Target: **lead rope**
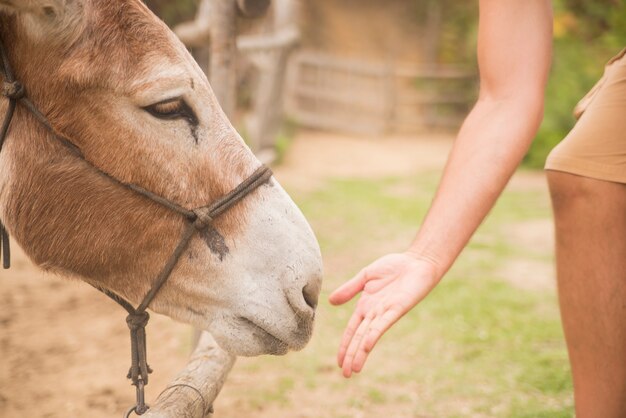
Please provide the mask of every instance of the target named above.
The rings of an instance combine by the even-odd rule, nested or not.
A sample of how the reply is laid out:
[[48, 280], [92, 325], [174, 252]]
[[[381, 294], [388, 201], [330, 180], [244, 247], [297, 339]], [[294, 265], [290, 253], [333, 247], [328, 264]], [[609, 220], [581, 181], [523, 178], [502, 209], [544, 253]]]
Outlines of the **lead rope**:
[[[0, 131], [0, 152], [1, 152], [10, 127], [10, 126], [18, 101], [24, 97], [25, 93], [23, 86], [19, 83], [15, 81], [3, 46], [0, 45], [0, 59], [2, 62], [2, 74], [3, 78], [2, 91], [2, 95], [9, 100], [8, 107]], [[0, 219], [0, 246], [1, 252], [0, 256], [4, 269], [10, 269], [10, 244], [8, 232]]]
[[[48, 120], [26, 96], [24, 86], [15, 80], [1, 38], [0, 41], [0, 56], [3, 78], [2, 95], [10, 101], [0, 132], [0, 152], [6, 139], [17, 104], [22, 104], [55, 138], [71, 152], [90, 166], [98, 173], [111, 181], [132, 191], [152, 201], [184, 216], [188, 221], [178, 244], [142, 301], [137, 308], [118, 295], [107, 289], [96, 287], [126, 310], [128, 314], [126, 321], [130, 331], [131, 345], [131, 365], [127, 376], [136, 388], [136, 404], [129, 409], [123, 417], [129, 418], [133, 412], [140, 416], [150, 408], [145, 402], [144, 388], [148, 383], [148, 376], [152, 371], [147, 362], [146, 327], [149, 320], [148, 307], [156, 295], [167, 280], [196, 232], [205, 230], [212, 224], [213, 220], [225, 212], [271, 178], [273, 172], [263, 164], [232, 190], [209, 205], [190, 210], [134, 184], [125, 183], [96, 167], [86, 160], [79, 149], [72, 142], [55, 132]], [[8, 232], [0, 220], [0, 242], [4, 269], [10, 268], [10, 253]], [[209, 405], [207, 412], [212, 409]]]
[[[190, 211], [168, 201], [167, 206], [186, 217], [188, 223], [177, 246], [138, 307], [134, 308], [130, 303], [107, 289], [98, 289], [124, 308], [128, 313], [126, 321], [130, 330], [131, 344], [131, 366], [127, 377], [131, 380], [136, 389], [136, 404], [127, 411], [125, 418], [130, 417], [133, 412], [140, 416], [150, 408], [145, 403], [144, 387], [148, 384], [148, 376], [152, 371], [147, 362], [146, 341], [145, 328], [149, 319], [149, 315], [146, 310], [175, 267], [179, 259], [186, 249], [196, 232], [205, 230], [212, 224], [213, 220], [225, 212], [262, 184], [266, 183], [272, 176], [271, 170], [263, 164], [250, 176], [228, 193], [214, 201], [211, 205], [198, 208]], [[155, 201], [161, 198], [146, 190], [133, 186], [133, 190]]]

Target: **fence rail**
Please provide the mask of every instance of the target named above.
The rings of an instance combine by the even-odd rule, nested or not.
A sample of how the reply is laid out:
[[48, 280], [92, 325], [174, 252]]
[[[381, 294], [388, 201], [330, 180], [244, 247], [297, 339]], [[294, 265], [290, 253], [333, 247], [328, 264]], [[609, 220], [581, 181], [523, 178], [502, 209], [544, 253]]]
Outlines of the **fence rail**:
[[436, 128], [457, 128], [476, 97], [476, 73], [460, 66], [430, 66], [403, 64], [398, 65], [341, 58], [309, 51], [301, 51], [293, 56], [289, 66], [286, 105], [287, 113], [304, 126], [364, 134], [409, 133]]

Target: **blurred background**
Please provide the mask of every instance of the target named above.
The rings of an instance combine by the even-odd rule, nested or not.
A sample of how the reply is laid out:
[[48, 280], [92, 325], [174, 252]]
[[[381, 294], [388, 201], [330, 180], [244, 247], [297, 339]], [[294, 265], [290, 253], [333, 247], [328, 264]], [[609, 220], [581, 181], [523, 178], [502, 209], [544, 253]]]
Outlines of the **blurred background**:
[[[373, 0], [286, 0], [273, 6], [289, 10], [277, 17], [273, 10], [262, 19], [240, 19], [238, 34], [275, 34], [294, 25], [299, 33], [286, 64], [292, 79], [285, 78], [287, 110], [281, 131], [273, 141], [281, 147], [296, 126], [372, 134], [429, 131], [433, 128], [457, 128], [476, 95], [476, 39], [478, 10], [477, 1], [445, 0], [391, 0], [384, 2]], [[626, 36], [626, 14], [623, 0], [554, 0], [554, 59], [548, 91], [544, 123], [525, 161], [526, 167], [541, 168], [549, 151], [569, 132], [573, 125], [572, 108], [601, 75], [604, 63], [624, 47]], [[255, 60], [254, 51], [244, 49], [239, 58], [238, 110], [249, 111], [257, 88], [259, 65], [251, 65]], [[199, 0], [146, 0], [150, 8], [172, 27], [196, 17]], [[201, 66], [207, 68], [208, 52], [192, 47]], [[208, 51], [209, 36], [203, 40]], [[242, 124], [237, 117], [235, 123]]]
[[[150, 8], [174, 29], [206, 72], [231, 121], [261, 159], [272, 163], [277, 177], [309, 219], [319, 239], [325, 263], [325, 278], [313, 340], [303, 351], [283, 357], [239, 358], [215, 404], [216, 418], [359, 417], [573, 417], [572, 385], [558, 312], [553, 263], [553, 234], [548, 194], [541, 168], [548, 152], [573, 126], [572, 108], [601, 75], [605, 63], [626, 45], [626, 8], [622, 0], [554, 0], [554, 56], [544, 121], [523, 165], [493, 211], [441, 285], [382, 339], [361, 375], [345, 381], [335, 365], [335, 353], [354, 304], [336, 308], [328, 305], [327, 294], [366, 264], [386, 252], [403, 250], [410, 242], [428, 208], [456, 131], [477, 96], [476, 37], [478, 9], [477, 0], [273, 0], [269, 10], [258, 17], [239, 17], [215, 36], [209, 3], [196, 0], [146, 0]], [[64, 417], [70, 414], [113, 417], [133, 402], [133, 392], [124, 378], [128, 365], [127, 331], [120, 308], [85, 285], [42, 275], [18, 249], [13, 268], [0, 282], [0, 357], [0, 416]], [[155, 314], [148, 330], [150, 363], [156, 370], [146, 391], [152, 400], [184, 363], [191, 349], [192, 329]], [[212, 51], [210, 37], [235, 34], [230, 45]]]

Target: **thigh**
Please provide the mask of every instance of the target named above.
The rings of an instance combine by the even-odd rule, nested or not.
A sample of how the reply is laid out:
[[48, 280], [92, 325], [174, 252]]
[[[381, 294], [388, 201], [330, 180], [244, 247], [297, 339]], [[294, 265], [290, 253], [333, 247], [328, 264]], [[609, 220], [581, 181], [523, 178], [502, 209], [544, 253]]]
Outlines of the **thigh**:
[[560, 172], [549, 172], [548, 176], [554, 204], [557, 244], [557, 270], [559, 297], [565, 334], [572, 366], [578, 417], [626, 417], [626, 184], [597, 180]]

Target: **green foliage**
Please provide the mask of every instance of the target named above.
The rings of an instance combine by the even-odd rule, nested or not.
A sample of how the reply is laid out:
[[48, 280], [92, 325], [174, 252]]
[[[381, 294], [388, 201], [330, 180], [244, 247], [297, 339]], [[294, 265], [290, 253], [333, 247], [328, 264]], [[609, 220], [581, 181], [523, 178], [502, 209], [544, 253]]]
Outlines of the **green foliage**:
[[158, 16], [166, 23], [171, 26], [186, 20], [192, 19], [197, 7], [198, 0], [178, 0], [174, 1], [168, 0], [145, 0], [145, 4]]
[[563, 0], [559, 5], [579, 17], [585, 24], [579, 25], [574, 29], [575, 36], [584, 40], [591, 40], [592, 38], [603, 37], [609, 31], [621, 29], [614, 25], [615, 9], [623, 6], [619, 0], [596, 0], [592, 2], [585, 0]]
[[476, 37], [478, 22], [478, 11], [477, 2], [462, 0], [415, 0], [416, 4], [416, 14], [419, 25], [424, 28], [429, 25], [429, 19], [440, 12], [439, 33], [437, 58], [440, 63], [475, 63]]
[[440, 60], [445, 63], [448, 62], [453, 63], [464, 62], [474, 64], [476, 61], [475, 54], [477, 39], [478, 17], [478, 9], [475, 2], [463, 0], [448, 0], [443, 2], [442, 27], [442, 37], [440, 47]]

